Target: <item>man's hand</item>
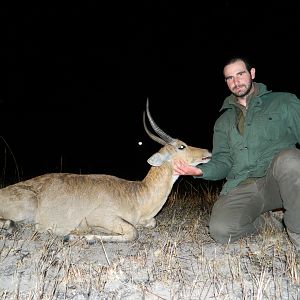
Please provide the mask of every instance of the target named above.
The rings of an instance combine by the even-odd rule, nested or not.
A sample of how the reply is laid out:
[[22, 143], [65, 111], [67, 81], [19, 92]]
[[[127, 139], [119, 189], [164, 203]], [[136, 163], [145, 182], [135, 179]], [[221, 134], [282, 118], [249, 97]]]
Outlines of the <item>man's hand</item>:
[[179, 160], [177, 160], [173, 162], [174, 175], [187, 175], [198, 176], [202, 176], [203, 174], [202, 170], [196, 167], [188, 165], [185, 161]]

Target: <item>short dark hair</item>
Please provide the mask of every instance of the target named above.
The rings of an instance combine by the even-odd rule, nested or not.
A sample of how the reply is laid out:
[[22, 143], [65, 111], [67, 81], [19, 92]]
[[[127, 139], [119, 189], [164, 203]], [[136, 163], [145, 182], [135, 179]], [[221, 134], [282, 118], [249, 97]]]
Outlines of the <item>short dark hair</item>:
[[248, 57], [242, 56], [232, 56], [234, 57], [230, 57], [230, 58], [225, 60], [223, 65], [224, 67], [230, 64], [234, 63], [238, 61], [240, 61], [244, 62], [245, 65], [247, 70], [250, 72], [251, 68], [252, 70], [252, 65]]

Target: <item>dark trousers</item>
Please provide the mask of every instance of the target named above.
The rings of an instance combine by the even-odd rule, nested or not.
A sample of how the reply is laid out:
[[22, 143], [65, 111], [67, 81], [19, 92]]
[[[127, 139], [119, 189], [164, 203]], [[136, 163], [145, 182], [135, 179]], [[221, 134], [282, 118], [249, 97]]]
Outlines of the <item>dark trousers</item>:
[[210, 236], [216, 241], [222, 243], [228, 243], [236, 241], [240, 238], [257, 232], [260, 228], [261, 224], [263, 224], [261, 215], [265, 212], [281, 208], [284, 209], [284, 222], [288, 232], [293, 234], [293, 239], [290, 237], [297, 249], [300, 249], [300, 150], [295, 149], [291, 150], [283, 150], [275, 157], [269, 167], [265, 177], [255, 179], [252, 183], [241, 184], [225, 195], [220, 195], [213, 207], [209, 225]]

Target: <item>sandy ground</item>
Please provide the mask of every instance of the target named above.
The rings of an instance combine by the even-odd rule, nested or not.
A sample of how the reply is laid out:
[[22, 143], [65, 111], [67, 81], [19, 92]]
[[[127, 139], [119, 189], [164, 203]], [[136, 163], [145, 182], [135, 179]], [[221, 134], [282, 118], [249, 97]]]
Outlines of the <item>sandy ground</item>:
[[155, 229], [140, 229], [140, 236], [135, 242], [125, 243], [103, 243], [99, 241], [91, 245], [82, 239], [65, 243], [60, 237], [53, 236], [49, 233], [37, 234], [31, 224], [18, 224], [17, 230], [10, 235], [2, 229], [0, 237], [0, 299], [170, 299], [300, 299], [300, 273], [296, 264], [294, 250], [285, 232], [267, 227], [261, 234], [241, 240], [233, 244], [225, 245], [216, 244], [210, 237], [206, 226], [209, 215], [209, 205], [204, 205], [205, 195], [200, 197], [187, 194], [179, 196], [176, 192], [171, 194], [168, 201], [156, 218], [158, 224]]

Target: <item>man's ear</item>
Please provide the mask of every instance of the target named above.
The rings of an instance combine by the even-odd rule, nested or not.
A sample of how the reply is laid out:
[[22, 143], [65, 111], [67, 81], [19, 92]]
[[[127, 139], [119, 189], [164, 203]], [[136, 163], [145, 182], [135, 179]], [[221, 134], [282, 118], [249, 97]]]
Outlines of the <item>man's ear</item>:
[[256, 72], [255, 68], [251, 68], [250, 72], [252, 80], [255, 79], [255, 74]]

